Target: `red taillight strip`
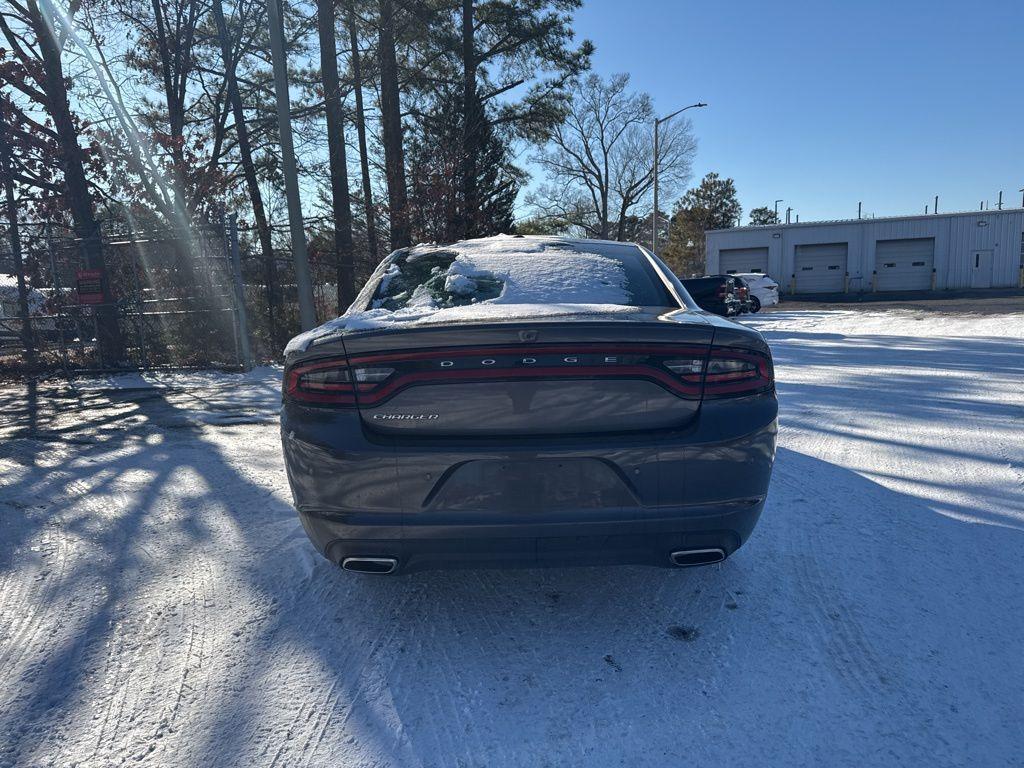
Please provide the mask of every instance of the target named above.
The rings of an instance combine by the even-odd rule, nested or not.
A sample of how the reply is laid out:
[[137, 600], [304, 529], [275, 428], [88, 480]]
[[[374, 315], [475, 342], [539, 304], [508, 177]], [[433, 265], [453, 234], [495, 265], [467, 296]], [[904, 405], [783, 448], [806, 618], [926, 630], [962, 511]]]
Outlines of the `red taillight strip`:
[[535, 367], [512, 369], [458, 370], [422, 371], [398, 376], [387, 382], [378, 390], [368, 393], [360, 393], [359, 402], [363, 405], [374, 405], [401, 389], [427, 381], [434, 383], [466, 383], [474, 381], [510, 380], [538, 378], [570, 380], [575, 379], [587, 379], [644, 378], [653, 380], [675, 393], [690, 397], [698, 397], [700, 393], [700, 384], [681, 381], [668, 373], [647, 365], [626, 366], [582, 366], [570, 368]]
[[465, 357], [481, 355], [505, 355], [528, 356], [540, 354], [652, 354], [665, 356], [693, 354], [703, 356], [707, 355], [707, 347], [679, 346], [667, 343], [650, 345], [601, 344], [560, 345], [544, 346], [478, 347], [439, 349], [432, 350], [389, 353], [371, 353], [352, 357], [349, 362], [353, 365], [399, 361], [408, 361], [454, 357]]
[[[406, 387], [425, 382], [440, 383], [544, 378], [548, 379], [645, 378], [654, 381], [680, 396], [692, 398], [700, 397], [700, 382], [690, 378], [676, 377], [658, 367], [643, 364], [631, 365], [610, 364], [606, 366], [545, 367], [537, 366], [473, 370], [449, 370], [421, 371], [397, 375], [372, 392], [359, 391], [358, 402], [364, 405], [375, 405]], [[352, 366], [380, 363], [510, 355], [518, 357], [551, 354], [591, 355], [595, 354], [616, 355], [652, 354], [661, 356], [694, 355], [704, 358], [708, 352], [707, 347], [680, 346], [672, 344], [648, 344], [644, 345], [592, 343], [571, 345], [557, 344], [550, 345], [466, 347], [417, 351], [356, 355], [349, 360]]]
[[657, 365], [648, 363], [595, 365], [543, 366], [531, 365], [519, 368], [420, 370], [396, 375], [383, 383], [326, 383], [311, 387], [300, 387], [301, 375], [314, 371], [335, 368], [353, 368], [370, 363], [433, 360], [479, 356], [505, 356], [528, 357], [547, 354], [570, 354], [576, 356], [599, 354], [635, 355], [646, 354], [667, 358], [682, 355], [749, 361], [755, 365], [755, 371], [703, 375], [703, 394], [706, 398], [759, 392], [770, 388], [774, 382], [770, 361], [764, 355], [747, 350], [724, 347], [705, 348], [664, 344], [642, 345], [602, 344], [571, 345], [544, 345], [501, 347], [476, 347], [357, 355], [347, 362], [336, 358], [297, 366], [287, 373], [285, 394], [305, 402], [346, 405], [375, 405], [403, 389], [423, 382], [444, 383], [542, 378], [549, 379], [596, 379], [641, 378], [653, 381], [680, 396], [694, 399], [701, 396], [702, 377], [697, 375], [674, 375]]

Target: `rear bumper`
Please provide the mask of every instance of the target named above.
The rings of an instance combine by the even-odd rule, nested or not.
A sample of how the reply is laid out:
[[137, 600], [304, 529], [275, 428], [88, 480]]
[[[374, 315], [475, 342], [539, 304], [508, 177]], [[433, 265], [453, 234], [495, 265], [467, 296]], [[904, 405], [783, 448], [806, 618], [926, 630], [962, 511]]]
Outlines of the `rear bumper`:
[[432, 521], [418, 524], [380, 525], [378, 521], [300, 513], [302, 524], [312, 542], [325, 557], [339, 565], [348, 557], [393, 558], [398, 562], [397, 571], [408, 572], [433, 568], [639, 564], [674, 568], [670, 555], [681, 550], [721, 549], [726, 557], [736, 551], [751, 534], [765, 502], [760, 499], [658, 512], [648, 517], [622, 514], [619, 519], [479, 522]]
[[377, 438], [363, 430], [355, 413], [285, 406], [282, 415], [282, 439], [289, 480], [302, 525], [320, 552], [335, 563], [354, 556], [396, 558], [400, 570], [471, 565], [640, 563], [669, 566], [671, 551], [715, 547], [730, 555], [749, 537], [763, 508], [775, 453], [777, 402], [773, 393], [739, 400], [705, 401], [698, 416], [686, 429], [671, 433], [491, 441], [439, 440], [401, 443]]

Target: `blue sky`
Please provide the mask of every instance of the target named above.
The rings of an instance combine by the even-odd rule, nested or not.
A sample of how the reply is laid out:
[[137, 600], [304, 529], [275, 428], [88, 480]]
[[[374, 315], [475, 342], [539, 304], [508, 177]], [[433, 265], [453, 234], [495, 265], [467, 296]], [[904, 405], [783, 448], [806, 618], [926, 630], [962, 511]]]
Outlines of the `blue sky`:
[[587, 0], [576, 16], [576, 33], [595, 42], [594, 70], [602, 74], [630, 72], [634, 89], [650, 92], [661, 115], [701, 99], [710, 107], [690, 112], [700, 146], [694, 169], [695, 180], [710, 170], [735, 178], [744, 210], [782, 198], [804, 220], [854, 217], [860, 200], [866, 215], [920, 214], [938, 193], [941, 211], [977, 209], [982, 199], [994, 206], [1000, 188], [1006, 204], [1020, 205], [1024, 176], [1024, 6], [1020, 0], [984, 2], [802, 2]]

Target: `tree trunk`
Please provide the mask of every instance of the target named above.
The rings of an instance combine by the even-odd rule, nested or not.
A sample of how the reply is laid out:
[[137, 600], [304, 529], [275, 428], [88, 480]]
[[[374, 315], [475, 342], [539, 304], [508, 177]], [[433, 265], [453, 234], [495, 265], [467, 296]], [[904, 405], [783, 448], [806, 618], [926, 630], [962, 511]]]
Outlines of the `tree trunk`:
[[347, 18], [351, 48], [351, 60], [356, 111], [355, 118], [358, 139], [364, 211], [367, 233], [367, 246], [369, 253], [369, 267], [373, 267], [379, 258], [375, 216], [369, 167], [362, 89], [361, 59], [358, 44], [358, 33], [353, 6], [355, 0], [349, 0]]
[[629, 207], [626, 203], [626, 199], [624, 198], [618, 213], [618, 221], [616, 229], [616, 240], [621, 242], [624, 238], [624, 230], [627, 212]]
[[466, 238], [475, 236], [478, 230], [480, 210], [477, 160], [480, 150], [480, 133], [483, 116], [477, 88], [477, 61], [474, 36], [474, 0], [463, 0], [462, 9], [463, 106], [464, 118], [462, 141], [462, 160], [460, 172], [462, 207], [459, 235]]
[[322, 79], [324, 90], [334, 226], [334, 240], [337, 270], [337, 310], [339, 315], [344, 313], [355, 297], [352, 226], [352, 219], [345, 144], [343, 112], [337, 63], [334, 0], [317, 0], [317, 20], [319, 39]]
[[50, 32], [50, 22], [42, 17], [37, 0], [27, 0], [26, 4], [33, 29], [40, 49], [43, 73], [42, 87], [46, 98], [48, 111], [57, 134], [60, 153], [60, 165], [63, 171], [66, 190], [66, 202], [73, 218], [75, 232], [80, 241], [86, 268], [100, 271], [104, 302], [96, 307], [98, 342], [101, 362], [108, 366], [123, 362], [124, 351], [115, 306], [112, 301], [98, 224], [95, 218], [92, 199], [85, 171], [83, 155], [77, 141], [77, 132], [72, 118], [58, 44]]
[[386, 178], [388, 190], [390, 218], [390, 232], [391, 248], [396, 249], [409, 246], [411, 241], [406, 183], [405, 178], [403, 141], [395, 41], [395, 12], [392, 0], [379, 0], [379, 31], [378, 52], [380, 76], [380, 102]]
[[14, 167], [10, 143], [6, 134], [9, 124], [3, 115], [0, 115], [0, 172], [3, 176], [9, 240], [16, 273], [18, 292], [18, 308], [21, 325], [21, 333], [25, 363], [28, 368], [34, 367], [35, 359], [35, 351], [29, 315], [28, 298], [21, 248], [19, 225], [16, 207], [14, 180]]
[[271, 338], [276, 339], [276, 314], [275, 265], [271, 233], [253, 160], [251, 142], [236, 76], [236, 62], [227, 28], [221, 0], [212, 0], [212, 9], [219, 36], [228, 94], [235, 124], [244, 179], [251, 201], [258, 237], [265, 266], [269, 329]]
[[[156, 46], [161, 68], [161, 79], [165, 97], [168, 115], [168, 127], [171, 140], [170, 151], [173, 169], [172, 183], [176, 210], [176, 217], [183, 220], [186, 216], [183, 188], [184, 156], [184, 103], [179, 99], [177, 89], [174, 82], [174, 72], [171, 67], [171, 50], [161, 0], [151, 0], [151, 6], [153, 11], [157, 37]], [[177, 227], [183, 222], [179, 221], [171, 223]]]
[[599, 214], [600, 220], [599, 239], [605, 240], [608, 239], [609, 227], [608, 208], [609, 210], [607, 186], [603, 185], [601, 190], [600, 209]]

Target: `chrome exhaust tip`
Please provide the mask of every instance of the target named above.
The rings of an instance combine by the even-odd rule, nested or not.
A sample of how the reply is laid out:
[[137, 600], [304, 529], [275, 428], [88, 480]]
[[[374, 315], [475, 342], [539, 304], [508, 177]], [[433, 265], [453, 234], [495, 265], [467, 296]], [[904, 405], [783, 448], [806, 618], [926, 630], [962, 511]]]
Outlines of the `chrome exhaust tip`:
[[394, 558], [360, 557], [347, 557], [342, 560], [341, 565], [342, 569], [355, 572], [381, 575], [393, 573], [397, 569], [398, 561]]
[[710, 548], [708, 549], [697, 549], [676, 551], [671, 553], [670, 557], [673, 564], [680, 567], [687, 567], [711, 564], [723, 561], [726, 557], [725, 551], [720, 548]]

